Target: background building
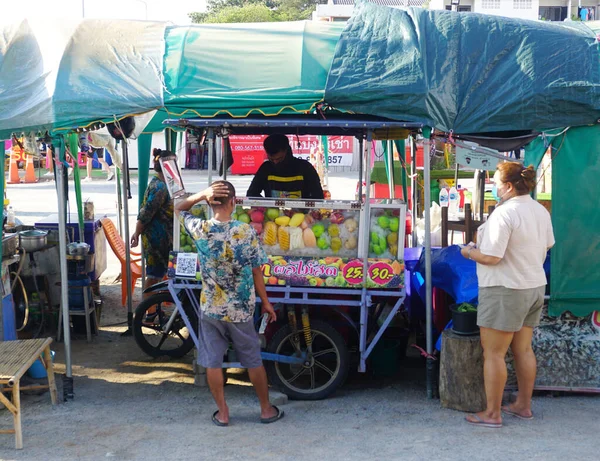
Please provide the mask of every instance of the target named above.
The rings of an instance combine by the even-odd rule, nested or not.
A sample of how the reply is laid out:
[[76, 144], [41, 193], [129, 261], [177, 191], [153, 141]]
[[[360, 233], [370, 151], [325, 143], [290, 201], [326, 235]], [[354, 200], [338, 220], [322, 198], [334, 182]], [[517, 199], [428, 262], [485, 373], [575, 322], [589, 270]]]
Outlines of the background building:
[[[562, 21], [571, 16], [577, 16], [579, 12], [577, 0], [458, 0], [457, 11], [462, 12], [472, 12], [516, 18], [535, 20]], [[352, 14], [354, 6], [354, 0], [328, 0], [327, 4], [319, 4], [313, 15], [313, 20], [332, 21], [346, 21]], [[402, 8], [410, 6], [421, 7], [426, 7], [433, 10], [451, 9], [451, 0], [370, 0], [374, 3], [395, 8]], [[591, 19], [598, 19], [597, 14], [600, 0], [581, 0], [581, 6], [591, 11]]]

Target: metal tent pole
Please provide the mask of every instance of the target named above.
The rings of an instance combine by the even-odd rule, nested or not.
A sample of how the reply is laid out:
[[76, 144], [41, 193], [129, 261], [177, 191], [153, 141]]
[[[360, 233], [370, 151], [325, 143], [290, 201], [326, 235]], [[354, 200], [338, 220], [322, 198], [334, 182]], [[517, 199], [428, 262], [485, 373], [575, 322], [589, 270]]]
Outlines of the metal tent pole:
[[363, 157], [364, 153], [364, 149], [363, 148], [364, 142], [363, 137], [359, 138], [359, 153], [360, 151], [359, 160], [359, 182], [358, 186], [359, 188], [359, 192], [358, 201], [362, 201], [363, 189], [363, 185], [364, 163]]
[[215, 136], [213, 128], [209, 128], [207, 133], [208, 143], [208, 185], [212, 184], [213, 163], [213, 159], [215, 144]]
[[[133, 310], [132, 307], [131, 266], [129, 217], [128, 196], [129, 175], [128, 154], [128, 149], [127, 140], [123, 138], [122, 143], [123, 160], [122, 183], [123, 213], [124, 217], [123, 221], [124, 227], [124, 235], [123, 237], [126, 249], [126, 274], [127, 306], [127, 318], [128, 330], [122, 334], [127, 335], [132, 335]], [[126, 279], [122, 277], [122, 284]]]
[[[367, 295], [367, 285], [368, 261], [369, 237], [367, 232], [361, 243], [360, 247], [359, 257], [363, 257], [362, 277], [363, 283], [361, 293], [360, 316], [360, 327], [359, 350], [360, 356], [359, 371], [362, 372], [366, 371], [366, 362], [364, 355], [367, 348], [368, 306], [370, 303], [370, 296]], [[362, 214], [361, 225], [366, 224], [367, 227], [370, 219], [370, 187], [368, 187], [370, 180], [370, 168], [372, 132], [368, 130], [366, 140], [366, 150], [365, 154], [367, 167], [365, 172], [367, 185], [365, 193], [365, 199], [363, 208], [361, 214]], [[360, 199], [362, 202], [362, 193]]]
[[121, 170], [116, 166], [116, 181], [115, 183], [117, 199], [116, 207], [118, 228], [119, 235], [123, 236], [123, 230], [122, 207], [122, 198], [121, 189], [122, 177]]
[[[429, 138], [424, 139], [424, 203], [425, 231], [425, 273], [426, 295], [426, 352], [430, 357], [433, 352], [432, 323], [432, 293], [431, 270], [431, 221], [430, 210], [431, 194], [430, 185], [431, 181], [430, 164], [430, 154], [431, 142]], [[434, 396], [434, 381], [433, 376], [434, 366], [432, 358], [427, 357], [427, 370], [426, 374], [427, 384], [427, 398], [431, 400]]]
[[395, 178], [394, 169], [393, 146], [393, 142], [390, 140], [388, 140], [387, 157], [389, 173], [388, 182], [389, 191], [390, 199], [395, 199]]
[[415, 226], [417, 214], [417, 201], [418, 193], [417, 189], [416, 172], [416, 167], [417, 163], [416, 158], [416, 153], [414, 148], [415, 142], [413, 136], [409, 137], [411, 157], [411, 192], [412, 198], [411, 202], [412, 226], [412, 246], [415, 247], [417, 246], [416, 233], [416, 226]]
[[[64, 380], [63, 389], [64, 399], [73, 398], [72, 360], [71, 355], [70, 316], [69, 310], [68, 281], [68, 270], [66, 256], [67, 252], [66, 221], [66, 201], [64, 185], [65, 177], [65, 166], [62, 161], [58, 161], [54, 164], [56, 175], [56, 183], [58, 202], [59, 217], [58, 221], [59, 241], [61, 288], [61, 311], [62, 317], [66, 372]], [[55, 150], [56, 159], [60, 159], [60, 149], [65, 147], [59, 142]]]

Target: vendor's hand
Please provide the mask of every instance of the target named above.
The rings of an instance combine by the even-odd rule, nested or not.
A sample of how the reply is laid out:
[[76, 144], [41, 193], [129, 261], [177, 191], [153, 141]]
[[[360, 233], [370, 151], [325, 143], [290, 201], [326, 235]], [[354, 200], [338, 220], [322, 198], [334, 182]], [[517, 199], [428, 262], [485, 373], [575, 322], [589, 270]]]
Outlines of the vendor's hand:
[[137, 247], [139, 242], [139, 234], [134, 233], [131, 237], [130, 246], [133, 248]]
[[274, 322], [277, 320], [277, 316], [271, 303], [267, 301], [268, 302], [262, 302], [262, 314], [268, 313], [269, 315], [269, 323]]
[[222, 203], [220, 199], [228, 197], [229, 192], [228, 187], [224, 184], [220, 183], [209, 187], [201, 192], [201, 196], [206, 200], [208, 204], [213, 205], [218, 205]]

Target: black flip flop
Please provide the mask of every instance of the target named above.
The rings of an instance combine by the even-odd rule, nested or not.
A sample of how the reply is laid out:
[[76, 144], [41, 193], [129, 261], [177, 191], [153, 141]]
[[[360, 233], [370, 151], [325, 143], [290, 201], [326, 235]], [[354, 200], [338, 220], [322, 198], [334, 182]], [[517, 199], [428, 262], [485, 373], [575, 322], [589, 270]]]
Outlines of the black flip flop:
[[277, 421], [284, 417], [284, 411], [280, 410], [274, 404], [273, 407], [277, 412], [277, 415], [274, 416], [269, 418], [261, 418], [260, 421], [263, 424], [269, 424]]
[[219, 410], [217, 410], [212, 416], [212, 421], [216, 426], [223, 427], [227, 427], [228, 425], [229, 424], [218, 420], [216, 416], [219, 412]]

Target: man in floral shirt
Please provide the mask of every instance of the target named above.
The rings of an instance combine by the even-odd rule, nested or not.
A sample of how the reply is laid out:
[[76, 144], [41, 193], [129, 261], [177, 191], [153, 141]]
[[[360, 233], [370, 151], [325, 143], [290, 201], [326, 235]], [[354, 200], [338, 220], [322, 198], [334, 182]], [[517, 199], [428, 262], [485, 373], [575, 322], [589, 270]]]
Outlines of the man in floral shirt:
[[[261, 405], [261, 423], [275, 422], [283, 416], [283, 412], [269, 403], [267, 378], [260, 354], [260, 343], [253, 321], [256, 298], [255, 290], [260, 297], [263, 313], [268, 313], [271, 321], [276, 320], [276, 315], [268, 299], [261, 268], [267, 259], [254, 230], [250, 225], [230, 219], [235, 207], [235, 190], [232, 184], [226, 181], [216, 181], [210, 187], [179, 202], [175, 207], [188, 234], [195, 240], [202, 274], [201, 315], [199, 326], [200, 344], [198, 355], [198, 362], [207, 369], [207, 380], [218, 408], [211, 419], [217, 426], [227, 426], [229, 421], [229, 410], [224, 397], [224, 383], [222, 370], [223, 358], [231, 341], [242, 365], [247, 369]], [[200, 201], [207, 201], [212, 208], [214, 217], [208, 221], [194, 216], [187, 210]]]

